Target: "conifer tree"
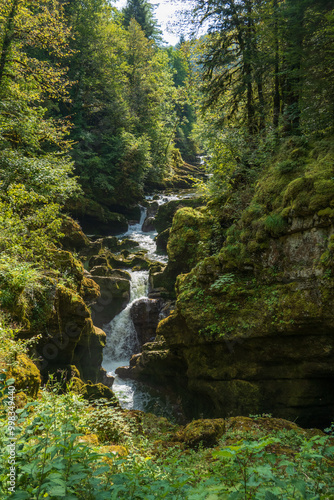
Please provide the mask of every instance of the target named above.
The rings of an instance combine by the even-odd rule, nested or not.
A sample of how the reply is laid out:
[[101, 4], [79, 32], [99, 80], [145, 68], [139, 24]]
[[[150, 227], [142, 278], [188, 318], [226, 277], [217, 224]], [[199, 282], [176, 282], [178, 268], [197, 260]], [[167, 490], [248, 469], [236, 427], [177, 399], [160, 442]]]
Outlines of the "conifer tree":
[[127, 0], [127, 3], [123, 11], [124, 20], [123, 21], [125, 26], [128, 27], [130, 24], [132, 18], [139, 24], [145, 35], [149, 40], [153, 40], [157, 42], [161, 42], [161, 34], [162, 34], [157, 21], [154, 15], [154, 6], [146, 0]]

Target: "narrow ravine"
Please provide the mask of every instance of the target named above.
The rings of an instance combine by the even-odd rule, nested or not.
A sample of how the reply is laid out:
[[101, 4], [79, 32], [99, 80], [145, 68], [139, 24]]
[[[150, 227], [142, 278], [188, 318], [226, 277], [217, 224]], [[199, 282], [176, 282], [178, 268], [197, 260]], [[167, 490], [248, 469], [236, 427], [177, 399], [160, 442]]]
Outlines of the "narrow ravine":
[[[148, 285], [149, 271], [137, 271], [127, 270], [131, 276], [130, 301], [126, 308], [111, 321], [104, 329], [107, 335], [107, 341], [104, 351], [103, 362], [102, 366], [106, 370], [108, 374], [114, 377], [113, 391], [117, 396], [122, 407], [128, 409], [145, 410], [154, 403], [151, 396], [143, 388], [142, 384], [139, 384], [135, 381], [120, 378], [114, 371], [119, 367], [128, 365], [131, 355], [138, 352], [139, 346], [136, 331], [131, 316], [131, 308], [135, 302], [148, 297]], [[142, 227], [146, 217], [147, 209], [141, 206], [141, 217], [139, 223], [130, 225], [127, 232], [118, 236], [120, 240], [127, 238], [139, 242], [138, 250], [146, 250], [146, 255], [150, 260], [163, 262], [167, 262], [167, 255], [157, 255], [156, 244], [154, 240], [157, 233], [155, 231], [147, 232], [142, 232]], [[159, 205], [178, 198], [177, 195], [162, 195], [156, 200]], [[151, 198], [152, 197], [148, 197], [148, 202]]]

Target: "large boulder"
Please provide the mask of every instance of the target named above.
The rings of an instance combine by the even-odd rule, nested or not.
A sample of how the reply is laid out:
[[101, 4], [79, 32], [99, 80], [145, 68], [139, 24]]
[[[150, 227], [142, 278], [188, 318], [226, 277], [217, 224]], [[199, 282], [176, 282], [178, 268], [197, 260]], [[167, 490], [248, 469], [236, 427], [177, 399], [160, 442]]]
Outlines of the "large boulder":
[[110, 388], [106, 386], [101, 383], [94, 384], [89, 381], [87, 384], [83, 384], [80, 391], [84, 398], [90, 401], [93, 401], [101, 399], [106, 399], [111, 402], [112, 406], [119, 408], [120, 406], [117, 398], [114, 393]]
[[17, 357], [15, 364], [10, 366], [7, 372], [7, 378], [14, 378], [15, 382], [14, 384], [16, 393], [23, 391], [31, 397], [36, 398], [41, 384], [41, 376], [40, 372], [37, 367], [29, 357], [25, 353], [20, 353]]
[[142, 231], [145, 232], [151, 232], [155, 231], [155, 218], [153, 217], [147, 217], [144, 222], [142, 226]]
[[100, 289], [100, 297], [94, 302], [90, 304], [92, 318], [95, 325], [101, 328], [108, 323], [118, 314], [122, 311], [129, 301], [130, 297], [130, 275], [127, 273], [121, 276], [118, 271], [111, 276], [101, 276], [93, 275], [92, 278], [99, 287]]
[[154, 339], [156, 333], [156, 329], [159, 322], [160, 316], [161, 311], [163, 306], [163, 301], [158, 299], [142, 299], [135, 302], [134, 303], [131, 308], [131, 316], [137, 333], [140, 346]]
[[203, 198], [190, 198], [188, 199], [174, 200], [164, 204], [160, 205], [157, 213], [155, 217], [155, 227], [158, 232], [159, 233], [171, 227], [172, 225], [174, 215], [178, 209], [185, 207], [197, 208], [204, 205], [204, 201]]
[[176, 433], [174, 439], [175, 441], [184, 443], [188, 448], [197, 448], [201, 445], [206, 448], [216, 446], [219, 440], [225, 434], [225, 421], [222, 419], [201, 419], [193, 421]]
[[54, 306], [49, 317], [46, 318], [45, 331], [37, 347], [37, 354], [39, 357], [39, 368], [44, 376], [59, 369], [66, 370], [68, 365], [75, 365], [79, 370], [81, 378], [98, 381], [100, 374], [100, 367], [102, 360], [102, 354], [106, 336], [103, 331], [95, 328], [92, 321], [90, 312], [83, 299], [80, 295], [72, 290], [61, 285], [57, 285], [55, 292], [54, 301]]
[[90, 199], [81, 197], [74, 201], [72, 200], [70, 204], [67, 208], [74, 217], [74, 218], [78, 219], [85, 233], [89, 235], [114, 235], [126, 232], [128, 228], [128, 223], [126, 217], [119, 213], [112, 212], [106, 207]]
[[157, 212], [159, 208], [159, 204], [155, 201], [147, 204], [147, 212], [146, 217], [142, 226], [142, 231], [144, 232], [148, 232], [155, 231], [155, 217]]
[[61, 231], [63, 234], [61, 241], [62, 245], [65, 250], [78, 251], [88, 246], [89, 246], [90, 242], [88, 238], [84, 233], [80, 225], [70, 217], [66, 216], [63, 216]]

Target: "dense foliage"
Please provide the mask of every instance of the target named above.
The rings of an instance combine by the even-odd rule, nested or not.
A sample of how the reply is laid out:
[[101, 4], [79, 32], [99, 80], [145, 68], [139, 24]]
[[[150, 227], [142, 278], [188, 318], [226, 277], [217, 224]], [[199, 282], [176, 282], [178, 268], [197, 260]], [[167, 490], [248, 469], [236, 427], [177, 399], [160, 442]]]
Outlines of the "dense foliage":
[[[269, 416], [256, 416], [241, 420], [238, 428], [232, 423], [215, 449], [207, 449], [200, 446], [194, 449], [185, 448], [183, 444], [172, 442], [178, 427], [168, 423], [165, 419], [147, 415], [137, 415], [109, 406], [103, 401], [91, 406], [68, 387], [68, 393], [59, 395], [59, 386], [53, 381], [42, 392], [39, 400], [30, 402], [17, 411], [18, 417], [15, 434], [17, 448], [16, 465], [18, 473], [15, 494], [8, 493], [5, 466], [1, 475], [1, 498], [23, 499], [60, 498], [100, 499], [175, 499], [179, 498], [200, 499], [300, 499], [304, 498], [321, 500], [333, 498], [333, 438], [329, 435], [307, 433], [296, 426], [290, 429], [287, 422], [274, 420], [271, 431], [265, 428], [271, 425]], [[2, 411], [0, 419], [1, 464], [5, 465], [10, 458], [10, 448], [5, 446], [7, 425], [6, 412]], [[8, 402], [8, 388], [14, 379], [5, 380], [2, 375], [0, 386], [2, 400]]]
[[[26, 356], [36, 339], [18, 340], [18, 329], [31, 327], [31, 317], [36, 310], [40, 317], [52, 304], [46, 290], [62, 276], [52, 257], [60, 245], [64, 206], [80, 194], [113, 210], [126, 208], [142, 200], [145, 188], [158, 185], [173, 174], [173, 165], [182, 157], [191, 163], [200, 145], [207, 158], [209, 181], [200, 185], [209, 198], [209, 211], [186, 210], [177, 214], [169, 243], [170, 257], [181, 255], [195, 271], [178, 279], [179, 304], [193, 307], [197, 305], [204, 338], [221, 337], [223, 324], [218, 310], [225, 307], [220, 294], [229, 293], [234, 301], [225, 303], [230, 313], [245, 290], [236, 273], [264, 248], [269, 238], [283, 234], [289, 212], [333, 217], [333, 151], [330, 142], [333, 133], [334, 85], [333, 55], [334, 13], [329, 2], [304, 0], [196, 0], [193, 21], [208, 28], [208, 33], [199, 40], [164, 49], [151, 4], [144, 0], [129, 0], [122, 13], [105, 0], [12, 0], [0, 2], [0, 308], [7, 313], [0, 318], [0, 368], [5, 372], [19, 365], [20, 356]], [[22, 394], [17, 398], [17, 487], [12, 499], [68, 498], [97, 499], [123, 498], [258, 499], [334, 499], [333, 468], [333, 437], [320, 433], [308, 434], [299, 430], [228, 429], [215, 449], [189, 449], [175, 442], [176, 428], [167, 423], [128, 413], [104, 403], [91, 405], [69, 384], [66, 394], [55, 382], [42, 390], [37, 401]], [[216, 254], [229, 264], [231, 272], [219, 275], [213, 282], [197, 280], [196, 274], [204, 257]], [[7, 498], [8, 429], [5, 412], [0, 413], [1, 498]], [[329, 279], [333, 263], [333, 241], [320, 261]], [[1, 374], [0, 399], [5, 404], [11, 380]], [[191, 218], [205, 224], [204, 230], [189, 228], [182, 222]], [[265, 297], [272, 311], [278, 310], [277, 295]], [[67, 287], [72, 278], [71, 269], [61, 278]]]
[[231, 180], [231, 175], [248, 184], [254, 181], [254, 176], [262, 170], [279, 144], [282, 138], [294, 135], [303, 135], [314, 138], [325, 137], [333, 133], [334, 82], [333, 77], [333, 10], [329, 2], [311, 2], [304, 0], [282, 2], [278, 0], [227, 2], [214, 0], [206, 2], [197, 1], [194, 13], [195, 22], [208, 28], [208, 34], [203, 39], [200, 59], [203, 71], [202, 106], [206, 113], [204, 121], [198, 124], [199, 132], [211, 156], [210, 171], [217, 181], [212, 187], [216, 193], [226, 190], [226, 181]]

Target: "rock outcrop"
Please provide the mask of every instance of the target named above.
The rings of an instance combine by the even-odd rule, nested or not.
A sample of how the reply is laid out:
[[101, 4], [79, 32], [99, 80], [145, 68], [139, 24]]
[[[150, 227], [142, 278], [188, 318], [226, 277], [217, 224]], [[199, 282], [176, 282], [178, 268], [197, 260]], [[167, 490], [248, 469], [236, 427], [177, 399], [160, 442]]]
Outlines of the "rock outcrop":
[[156, 329], [159, 322], [160, 316], [164, 303], [161, 299], [141, 299], [134, 303], [131, 308], [131, 316], [137, 333], [140, 346], [154, 339], [156, 334]]
[[98, 203], [90, 199], [81, 197], [74, 201], [73, 199], [67, 208], [76, 220], [77, 218], [85, 233], [89, 235], [101, 235], [120, 234], [127, 231], [128, 225], [126, 217], [119, 213], [111, 212], [109, 208]]
[[[190, 209], [182, 209], [174, 218], [167, 250], [176, 263], [184, 254], [185, 262], [176, 283], [177, 301], [175, 311], [158, 325], [156, 341], [144, 345], [142, 354], [133, 358], [128, 375], [142, 380], [149, 379], [161, 385], [168, 385], [181, 395], [188, 416], [225, 417], [232, 415], [270, 413], [275, 416], [295, 420], [302, 425], [327, 425], [334, 412], [334, 399], [332, 389], [334, 377], [334, 191], [333, 170], [313, 152], [304, 174], [296, 179], [290, 173], [283, 175], [279, 165], [274, 164], [258, 183], [254, 196], [238, 221], [225, 232], [226, 242], [217, 253], [209, 245], [211, 237], [188, 238], [188, 224], [180, 224]], [[207, 242], [207, 256], [197, 254]], [[301, 175], [300, 169], [295, 175]]]

